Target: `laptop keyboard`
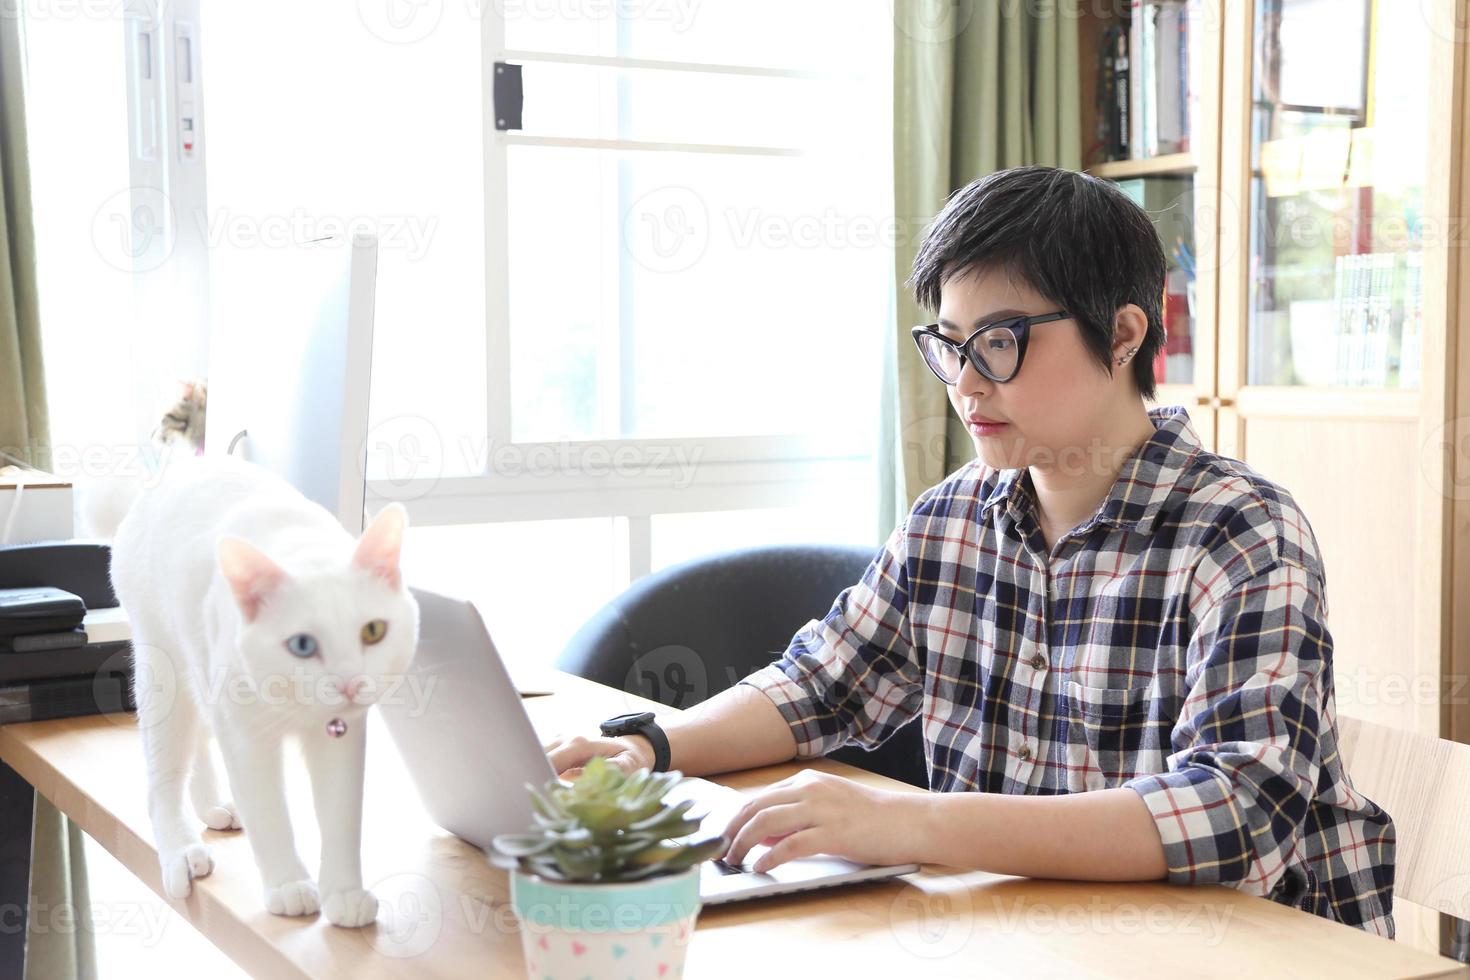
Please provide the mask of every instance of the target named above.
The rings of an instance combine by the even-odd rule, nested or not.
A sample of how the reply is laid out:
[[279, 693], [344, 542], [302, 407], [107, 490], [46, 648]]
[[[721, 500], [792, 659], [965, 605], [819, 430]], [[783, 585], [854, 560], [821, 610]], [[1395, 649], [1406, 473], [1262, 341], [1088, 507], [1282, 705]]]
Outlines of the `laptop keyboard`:
[[[696, 806], [689, 812], [693, 815], [703, 814], [700, 830], [696, 836], [705, 836], [724, 833], [733, 817], [747, 798], [739, 792], [697, 777], [686, 779], [672, 790], [666, 800], [672, 802], [685, 798], [696, 800]], [[711, 859], [710, 864], [720, 876], [755, 875], [752, 865], [769, 848], [758, 843], [750, 849], [743, 864], [728, 863], [722, 858]]]

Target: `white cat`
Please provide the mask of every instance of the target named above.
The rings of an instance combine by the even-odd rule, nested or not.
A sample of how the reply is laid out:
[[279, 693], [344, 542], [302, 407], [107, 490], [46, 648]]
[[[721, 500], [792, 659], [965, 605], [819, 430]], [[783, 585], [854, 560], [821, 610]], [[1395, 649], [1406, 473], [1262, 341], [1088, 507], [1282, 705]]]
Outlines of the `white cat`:
[[[135, 698], [147, 765], [149, 810], [167, 895], [181, 899], [191, 892], [191, 879], [209, 874], [214, 866], [198, 822], [185, 811], [185, 782], [196, 818], [215, 830], [245, 829], [261, 876], [266, 908], [281, 916], [322, 913], [335, 925], [357, 927], [375, 920], [378, 900], [362, 886], [360, 856], [366, 710], [411, 663], [419, 632], [418, 606], [402, 582], [398, 561], [407, 516], [401, 504], [389, 504], [355, 542], [333, 516], [268, 471], [239, 459], [175, 455], [154, 487], [140, 490], [117, 529], [112, 552], [112, 582], [133, 629]], [[283, 787], [283, 738], [298, 740], [309, 771], [321, 837], [321, 863], [315, 883], [297, 854]], [[211, 734], [219, 745], [233, 798], [221, 788], [208, 746]]]

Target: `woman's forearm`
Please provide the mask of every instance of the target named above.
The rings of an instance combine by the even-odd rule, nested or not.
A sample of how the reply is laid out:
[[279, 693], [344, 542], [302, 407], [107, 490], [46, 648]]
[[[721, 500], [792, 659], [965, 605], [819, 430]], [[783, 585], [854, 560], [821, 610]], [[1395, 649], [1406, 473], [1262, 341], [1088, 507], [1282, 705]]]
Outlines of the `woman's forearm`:
[[[912, 808], [912, 860], [1021, 876], [1100, 881], [1157, 880], [1165, 877], [1168, 867], [1154, 818], [1135, 791], [1124, 787], [1076, 794], [1040, 796], [969, 792], [901, 794], [902, 805]], [[798, 745], [787, 722], [767, 695], [748, 685], [735, 685], [693, 708], [658, 718], [670, 741], [670, 767], [691, 776], [750, 769], [794, 759]], [[644, 747], [648, 743], [640, 736], [628, 736]]]
[[[679, 714], [659, 715], [657, 720], [670, 742], [670, 768], [695, 776], [749, 769], [789, 761], [795, 757], [797, 744], [788, 724], [770, 698], [756, 688], [738, 684]], [[630, 736], [644, 746], [648, 742], [640, 736]]]
[[1135, 791], [1122, 787], [1068, 795], [1036, 796], [970, 792], [914, 794], [918, 818], [914, 836], [917, 861], [1030, 877], [1104, 881], [1161, 880], [1167, 871], [1165, 855], [1153, 816]]

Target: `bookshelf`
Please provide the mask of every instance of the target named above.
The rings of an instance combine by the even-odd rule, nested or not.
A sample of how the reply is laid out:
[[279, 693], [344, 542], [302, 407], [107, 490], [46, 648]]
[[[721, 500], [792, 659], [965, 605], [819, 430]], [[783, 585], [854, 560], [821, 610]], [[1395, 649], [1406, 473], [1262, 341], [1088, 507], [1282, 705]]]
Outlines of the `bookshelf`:
[[[1190, 231], [1197, 263], [1192, 376], [1162, 387], [1159, 404], [1184, 404], [1207, 446], [1245, 462], [1294, 495], [1309, 518], [1325, 562], [1337, 712], [1402, 729], [1470, 742], [1470, 610], [1470, 566], [1470, 344], [1458, 344], [1456, 324], [1470, 322], [1470, 255], [1459, 216], [1470, 206], [1470, 170], [1464, 150], [1470, 118], [1470, 0], [1421, 0], [1405, 8], [1380, 0], [1188, 0], [1203, 27], [1190, 153], [1111, 161], [1098, 138], [1098, 48], [1144, 1], [1081, 0], [1082, 132], [1088, 173], [1118, 182], [1193, 178], [1195, 202]], [[1434, 911], [1396, 902], [1400, 941], [1441, 949], [1443, 926]]]
[[[1083, 0], [1079, 42], [1086, 70], [1080, 73], [1083, 140], [1087, 173], [1117, 182], [1155, 217], [1170, 265], [1164, 308], [1169, 341], [1163, 359], [1155, 364], [1159, 405], [1185, 405], [1205, 445], [1215, 445], [1215, 413], [1209, 403], [1214, 393], [1216, 296], [1214, 216], [1218, 203], [1218, 145], [1222, 0], [1168, 0], [1175, 15], [1176, 36], [1183, 33], [1189, 46], [1170, 73], [1181, 93], [1175, 104], [1187, 107], [1186, 151], [1141, 156], [1155, 147], [1131, 140], [1126, 159], [1108, 159], [1118, 149], [1099, 125], [1119, 89], [1108, 89], [1102, 74], [1105, 44], [1108, 58], [1115, 58], [1117, 38], [1132, 36], [1130, 0]], [[1143, 115], [1129, 110], [1128, 117], [1136, 123]], [[1129, 86], [1129, 99], [1142, 97]], [[1180, 25], [1177, 16], [1182, 11], [1186, 25]], [[1183, 69], [1189, 78], [1177, 77]]]

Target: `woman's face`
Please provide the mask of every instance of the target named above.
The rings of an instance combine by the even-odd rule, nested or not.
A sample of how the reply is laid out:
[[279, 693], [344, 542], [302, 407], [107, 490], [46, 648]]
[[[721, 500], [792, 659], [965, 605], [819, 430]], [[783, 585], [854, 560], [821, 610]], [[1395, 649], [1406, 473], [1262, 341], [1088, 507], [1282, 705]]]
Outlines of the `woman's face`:
[[[993, 468], [1034, 467], [1052, 469], [1073, 459], [1085, 466], [1089, 448], [1096, 448], [1105, 437], [1110, 419], [1117, 418], [1118, 398], [1138, 398], [1128, 371], [1120, 368], [1112, 377], [1083, 343], [1076, 320], [1066, 319], [1031, 325], [1026, 353], [1018, 374], [1005, 384], [989, 381], [967, 359], [957, 384], [947, 386], [950, 401], [969, 432], [980, 460]], [[963, 273], [948, 280], [941, 289], [939, 329], [949, 339], [962, 342], [981, 326], [1008, 317], [1054, 313], [1061, 307], [1038, 294], [1021, 276], [1000, 269]]]

